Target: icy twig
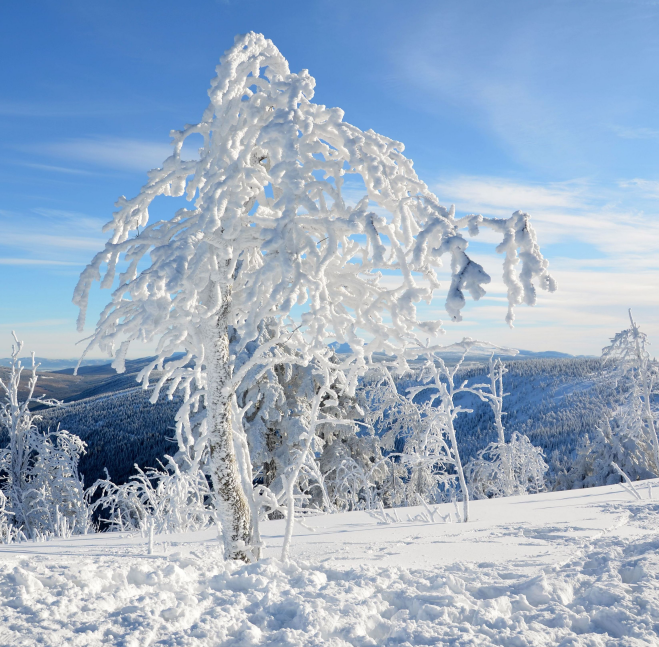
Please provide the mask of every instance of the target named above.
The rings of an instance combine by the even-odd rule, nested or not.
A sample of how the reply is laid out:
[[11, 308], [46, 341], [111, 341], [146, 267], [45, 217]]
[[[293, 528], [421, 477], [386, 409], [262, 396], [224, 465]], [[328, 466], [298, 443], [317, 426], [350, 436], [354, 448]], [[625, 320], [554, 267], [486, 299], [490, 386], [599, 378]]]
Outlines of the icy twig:
[[624, 478], [626, 482], [629, 487], [625, 487], [621, 482], [621, 485], [626, 491], [639, 500], [642, 498], [625, 472], [614, 462], [610, 463], [618, 473], [618, 474]]
[[154, 551], [154, 532], [155, 522], [153, 518], [151, 518], [149, 526], [148, 552], [149, 555], [153, 555]]

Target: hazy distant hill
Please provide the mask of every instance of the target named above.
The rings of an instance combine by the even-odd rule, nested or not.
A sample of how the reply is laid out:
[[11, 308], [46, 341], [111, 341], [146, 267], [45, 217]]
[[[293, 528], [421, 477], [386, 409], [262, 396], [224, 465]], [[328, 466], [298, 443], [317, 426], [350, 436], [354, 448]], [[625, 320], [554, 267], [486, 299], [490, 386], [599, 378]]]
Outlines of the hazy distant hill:
[[[497, 353], [497, 357], [507, 361], [535, 359], [579, 359], [581, 358], [594, 359], [594, 356], [582, 355], [573, 355], [566, 353], [555, 351], [542, 351], [538, 352], [519, 349], [516, 354]], [[490, 357], [491, 351], [484, 349], [474, 348], [467, 357], [468, 361], [471, 363], [485, 360]], [[447, 362], [456, 361], [463, 355], [461, 351], [454, 349], [437, 352]], [[334, 342], [329, 345], [337, 354], [351, 353], [351, 349], [350, 344]]]
[[[126, 371], [122, 374], [117, 374], [109, 362], [79, 367], [77, 375], [73, 375], [74, 368], [70, 367], [58, 370], [43, 371], [40, 367], [38, 371], [39, 378], [35, 392], [37, 397], [42, 395], [65, 402], [70, 402], [105, 393], [118, 391], [137, 386], [136, 377], [140, 370], [155, 358], [150, 357], [126, 361]], [[21, 392], [24, 396], [31, 370], [25, 369], [22, 376], [21, 385]], [[0, 378], [5, 378], [8, 373], [7, 367], [0, 367]], [[154, 372], [153, 376], [158, 376], [159, 372]]]
[[[52, 359], [39, 357], [35, 357], [36, 363], [40, 365], [40, 370], [45, 371], [52, 371], [74, 367], [78, 364], [78, 359]], [[107, 365], [110, 361], [107, 359], [84, 359], [80, 366], [90, 366]], [[31, 367], [31, 356], [25, 356], [20, 359], [25, 367]], [[11, 365], [11, 358], [0, 358], [0, 366], [7, 367]]]

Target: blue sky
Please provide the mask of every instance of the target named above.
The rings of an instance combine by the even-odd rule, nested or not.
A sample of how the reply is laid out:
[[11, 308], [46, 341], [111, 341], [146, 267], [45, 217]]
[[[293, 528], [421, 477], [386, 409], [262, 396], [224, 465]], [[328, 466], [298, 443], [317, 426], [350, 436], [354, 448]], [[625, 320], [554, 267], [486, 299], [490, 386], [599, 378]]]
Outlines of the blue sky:
[[[12, 328], [40, 355], [71, 358], [80, 352], [71, 297], [79, 272], [106, 240], [99, 228], [110, 219], [118, 195], [133, 196], [146, 180], [146, 172], [167, 157], [170, 130], [198, 120], [208, 101], [206, 91], [219, 58], [238, 32], [260, 31], [275, 42], [295, 71], [305, 68], [317, 79], [315, 102], [342, 107], [347, 121], [403, 141], [418, 173], [445, 204], [455, 203], [458, 211], [505, 217], [519, 208], [530, 212], [560, 289], [553, 295], [542, 294], [535, 308], [519, 307], [515, 329], [507, 329], [500, 262], [486, 237], [471, 247], [494, 279], [487, 298], [467, 308], [462, 324], [447, 324], [447, 343], [468, 335], [519, 348], [597, 354], [610, 335], [626, 326], [627, 306], [659, 345], [659, 109], [659, 3], [626, 1], [464, 2], [317, 1], [263, 2], [77, 1], [4, 3], [0, 18], [0, 296], [0, 356], [7, 355]], [[92, 300], [91, 323], [109, 295], [97, 288]], [[446, 320], [441, 297], [427, 313]]]

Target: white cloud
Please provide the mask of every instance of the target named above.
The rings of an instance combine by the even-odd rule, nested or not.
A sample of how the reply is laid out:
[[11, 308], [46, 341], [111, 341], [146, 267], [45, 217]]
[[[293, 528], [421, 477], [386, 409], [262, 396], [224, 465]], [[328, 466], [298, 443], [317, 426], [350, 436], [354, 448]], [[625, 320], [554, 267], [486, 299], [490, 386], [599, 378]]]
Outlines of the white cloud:
[[621, 188], [639, 192], [642, 196], [654, 199], [659, 198], [659, 181], [641, 179], [637, 179], [625, 180], [618, 183]]
[[0, 258], [0, 265], [13, 265], [17, 266], [24, 265], [48, 265], [71, 266], [80, 266], [80, 263], [55, 260], [28, 258]]
[[87, 137], [42, 144], [25, 146], [20, 148], [25, 151], [42, 155], [46, 154], [50, 157], [88, 163], [101, 167], [123, 170], [144, 172], [160, 166], [165, 159], [172, 154], [172, 146], [166, 142], [153, 142], [135, 139], [104, 137]]
[[71, 322], [67, 319], [45, 319], [43, 320], [39, 320], [23, 322], [14, 322], [10, 324], [6, 323], [0, 323], [0, 328], [5, 329], [14, 329], [19, 330], [37, 328], [49, 328], [54, 326], [69, 325]]
[[53, 165], [43, 164], [38, 163], [18, 162], [22, 166], [36, 169], [49, 171], [71, 175], [82, 175], [86, 176], [97, 175], [97, 174], [87, 170], [78, 169]]
[[502, 178], [475, 176], [461, 176], [434, 183], [432, 187], [441, 199], [445, 195], [456, 201], [460, 210], [470, 210], [487, 212], [505, 217], [517, 210], [530, 211], [541, 209], [568, 209], [581, 208], [586, 204], [588, 187], [584, 181], [544, 184], [519, 183]]
[[626, 139], [659, 139], [659, 130], [645, 127], [633, 127], [613, 126], [612, 129], [619, 137]]
[[461, 176], [438, 182], [431, 187], [442, 199], [454, 202], [459, 211], [482, 213], [487, 216], [508, 217], [517, 209], [531, 213], [541, 244], [563, 243], [582, 244], [597, 248], [605, 255], [609, 255], [614, 263], [623, 261], [636, 266], [655, 267], [659, 261], [654, 253], [659, 247], [659, 220], [636, 207], [636, 203], [650, 191], [659, 191], [659, 183], [642, 180], [625, 181], [611, 187], [597, 187], [583, 180], [545, 185], [526, 184], [501, 178]]
[[0, 227], [2, 231], [0, 242], [3, 258], [0, 263], [4, 265], [50, 265], [54, 266], [79, 265], [89, 261], [90, 254], [103, 248], [105, 238], [101, 231], [104, 220], [79, 213], [65, 210], [38, 208], [26, 213], [0, 211]]

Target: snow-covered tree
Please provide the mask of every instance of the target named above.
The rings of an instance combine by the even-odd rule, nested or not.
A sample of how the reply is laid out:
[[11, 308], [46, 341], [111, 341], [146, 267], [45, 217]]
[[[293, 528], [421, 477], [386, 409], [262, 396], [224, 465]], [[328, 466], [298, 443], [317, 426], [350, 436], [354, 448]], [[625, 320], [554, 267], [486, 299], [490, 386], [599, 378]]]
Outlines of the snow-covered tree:
[[590, 487], [621, 482], [620, 470], [633, 480], [650, 478], [659, 475], [659, 463], [656, 412], [653, 408], [659, 365], [649, 356], [647, 335], [640, 330], [629, 309], [630, 327], [616, 334], [602, 352], [603, 376], [599, 379], [613, 399], [603, 402], [604, 415], [593, 431], [581, 438], [572, 463], [557, 472], [555, 489]]
[[544, 460], [542, 449], [533, 445], [526, 435], [513, 432], [508, 442], [495, 442], [490, 444], [464, 467], [472, 496], [477, 499], [520, 495], [540, 492], [545, 489], [544, 476], [549, 467]]
[[503, 362], [492, 354], [489, 361], [489, 383], [475, 385], [471, 388], [480, 398], [489, 404], [493, 414], [498, 439], [479, 452], [465, 467], [465, 471], [471, 494], [475, 498], [503, 497], [538, 492], [544, 489], [544, 475], [548, 469], [541, 449], [533, 446], [527, 436], [513, 432], [508, 443], [505, 439], [505, 429], [503, 423], [503, 400], [506, 395], [503, 388], [503, 376], [508, 372]]
[[[386, 363], [379, 363], [371, 368], [361, 380], [359, 392], [359, 403], [363, 413], [363, 419], [360, 423], [362, 441], [371, 441], [371, 449], [363, 466], [342, 465], [345, 478], [343, 488], [352, 494], [353, 502], [360, 490], [371, 492], [370, 500], [391, 507], [418, 504], [418, 497], [431, 502], [435, 501], [444, 484], [451, 482], [455, 477], [447, 475], [447, 469], [453, 462], [447, 443], [446, 429], [436, 424], [437, 420], [430, 416], [428, 402], [417, 402], [397, 382], [391, 370], [396, 368]], [[363, 507], [371, 510], [374, 505], [366, 505], [365, 499]], [[346, 509], [358, 507], [353, 504]]]
[[[367, 358], [377, 351], [396, 352], [439, 330], [441, 321], [420, 321], [416, 304], [431, 302], [439, 284], [436, 270], [448, 255], [452, 272], [445, 307], [452, 320], [460, 322], [465, 290], [479, 300], [490, 277], [468, 254], [464, 230], [475, 236], [482, 226], [500, 233], [509, 307], [506, 319], [512, 324], [515, 304], [536, 302], [535, 282], [548, 291], [555, 288], [526, 213], [517, 211], [509, 219], [488, 219], [476, 214], [457, 219], [453, 208], [447, 209], [417, 176], [402, 144], [369, 130], [365, 132], [343, 121], [343, 111], [312, 103], [315, 81], [306, 70], [295, 75], [273, 43], [257, 33], [239, 36], [221, 60], [209, 92], [211, 102], [200, 122], [172, 132], [173, 151], [134, 199], [119, 198], [113, 220], [105, 226], [111, 238], [82, 274], [73, 299], [80, 308], [79, 329], [83, 329], [90, 288], [95, 280], [115, 291], [99, 320], [88, 348], [95, 346], [115, 356], [114, 367], [121, 372], [131, 342], [158, 340], [158, 357], [140, 376], [146, 388], [151, 371], [158, 366], [163, 371], [152, 398], [169, 382], [169, 393], [182, 388], [185, 402], [178, 418], [177, 434], [180, 447], [209, 471], [223, 528], [227, 557], [251, 560], [254, 529], [251, 496], [242, 483], [249, 469], [238, 464], [233, 440], [240, 431], [234, 394], [252, 366], [282, 364], [286, 344], [300, 354], [285, 359], [290, 363], [327, 365], [328, 342], [350, 343], [354, 357], [344, 364], [346, 391], [352, 393]], [[275, 333], [237, 370], [229, 338], [236, 335], [237, 351], [258, 337], [260, 323], [272, 317]], [[177, 210], [171, 218], [149, 223], [149, 207], [158, 196], [186, 197], [193, 206]], [[197, 155], [186, 159], [184, 144], [202, 140]], [[174, 352], [183, 350], [183, 358], [166, 361]]]
[[590, 433], [580, 438], [574, 457], [566, 469], [557, 470], [554, 490], [574, 489], [616, 484], [621, 482], [621, 475], [615, 465], [633, 480], [645, 479], [654, 477], [653, 466], [652, 447], [643, 436], [639, 436], [637, 432], [642, 426], [642, 420], [638, 410], [630, 403], [606, 414], [598, 426]]
[[652, 471], [659, 476], [659, 441], [656, 428], [656, 414], [652, 408], [652, 399], [656, 389], [656, 382], [659, 375], [659, 366], [646, 349], [649, 344], [646, 333], [641, 332], [629, 309], [630, 327], [616, 334], [611, 340], [611, 344], [604, 348], [602, 352], [603, 361], [614, 365], [622, 375], [622, 378], [630, 381], [630, 389], [627, 405], [621, 409], [622, 416], [618, 427], [639, 445], [646, 445], [652, 457]]
[[[468, 353], [476, 348], [498, 348], [486, 342], [466, 338], [449, 349], [459, 349], [462, 354], [454, 366], [448, 366], [437, 351], [425, 351], [425, 362], [420, 374], [421, 385], [410, 389], [409, 394], [414, 397], [421, 393], [430, 391], [431, 397], [425, 406], [428, 410], [426, 416], [436, 426], [445, 429], [450, 445], [450, 452], [457, 475], [463, 502], [463, 522], [469, 521], [469, 493], [455, 432], [455, 420], [460, 413], [471, 413], [470, 409], [463, 408], [459, 402], [460, 394], [471, 393], [483, 400], [488, 400], [488, 385], [479, 385], [469, 386], [467, 380], [458, 381], [458, 374]], [[497, 400], [495, 391], [494, 400]]]
[[0, 379], [0, 430], [4, 430], [8, 437], [7, 446], [0, 451], [0, 487], [3, 492], [3, 512], [11, 514], [11, 523], [29, 538], [86, 533], [90, 525], [89, 511], [85, 500], [82, 480], [78, 472], [78, 463], [86, 445], [76, 436], [58, 427], [55, 431], [40, 432], [34, 423], [40, 418], [30, 411], [30, 405], [57, 406], [59, 401], [34, 396], [38, 366], [32, 353], [32, 365], [25, 398], [21, 401], [19, 390], [23, 367], [19, 358], [23, 345], [13, 333], [15, 342], [12, 346], [11, 363], [7, 383]]

